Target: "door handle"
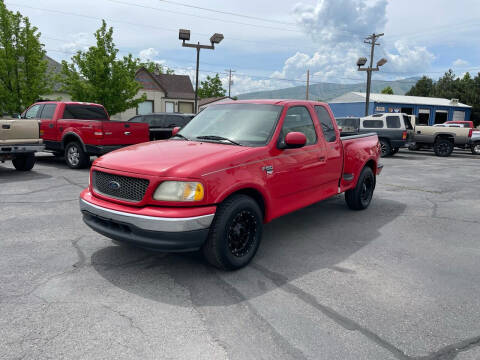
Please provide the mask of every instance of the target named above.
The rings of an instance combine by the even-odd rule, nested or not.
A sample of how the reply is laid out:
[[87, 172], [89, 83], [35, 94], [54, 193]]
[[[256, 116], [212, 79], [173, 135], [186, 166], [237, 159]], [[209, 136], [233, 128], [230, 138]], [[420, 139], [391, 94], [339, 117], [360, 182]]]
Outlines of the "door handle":
[[127, 131], [123, 133], [125, 134], [123, 135], [129, 135], [132, 133], [128, 131]]
[[323, 162], [324, 160], [325, 162], [325, 156], [321, 156], [320, 155], [319, 160]]
[[418, 131], [415, 133], [420, 134], [421, 134], [421, 131]]
[[10, 124], [3, 124], [2, 127], [2, 129], [10, 129], [11, 125], [10, 127]]

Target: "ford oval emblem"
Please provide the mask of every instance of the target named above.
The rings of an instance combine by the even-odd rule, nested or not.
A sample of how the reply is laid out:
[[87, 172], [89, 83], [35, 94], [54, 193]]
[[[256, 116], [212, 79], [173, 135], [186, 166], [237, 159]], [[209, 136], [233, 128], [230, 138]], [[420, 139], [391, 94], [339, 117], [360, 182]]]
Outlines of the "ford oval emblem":
[[121, 186], [119, 182], [115, 181], [111, 181], [108, 183], [108, 187], [112, 190], [116, 190], [120, 189]]

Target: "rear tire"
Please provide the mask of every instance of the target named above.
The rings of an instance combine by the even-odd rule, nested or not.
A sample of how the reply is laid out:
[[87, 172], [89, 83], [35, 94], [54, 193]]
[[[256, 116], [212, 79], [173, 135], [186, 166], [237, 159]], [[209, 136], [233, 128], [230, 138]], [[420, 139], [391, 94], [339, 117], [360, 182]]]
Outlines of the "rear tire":
[[29, 171], [34, 167], [36, 159], [34, 153], [30, 153], [25, 155], [19, 156], [12, 160], [12, 162], [14, 166], [17, 171]]
[[446, 157], [450, 156], [453, 151], [454, 147], [454, 145], [451, 140], [445, 139], [439, 139], [435, 141], [433, 148], [436, 155], [440, 157]]
[[239, 269], [247, 265], [253, 258], [258, 249], [261, 241], [263, 229], [263, 215], [259, 206], [255, 200], [248, 196], [244, 195], [234, 195], [227, 199], [219, 205], [214, 219], [211, 226], [207, 240], [202, 249], [205, 259], [212, 265], [220, 269], [227, 270], [234, 270]]
[[480, 143], [476, 143], [471, 146], [471, 150], [472, 154], [476, 155], [480, 155]]
[[373, 191], [374, 193], [376, 179], [372, 170], [370, 167], [366, 166], [362, 171], [358, 180], [357, 184], [354, 189], [351, 189], [345, 192], [345, 200], [349, 208], [353, 210], [362, 210], [366, 209], [369, 205], [373, 196]]
[[67, 144], [65, 151], [65, 160], [68, 166], [73, 169], [79, 169], [87, 167], [89, 164], [90, 159], [88, 155], [84, 151], [80, 143], [75, 141]]
[[392, 153], [392, 149], [390, 144], [387, 140], [381, 139], [380, 138], [381, 153], [381, 157], [386, 157], [391, 155]]

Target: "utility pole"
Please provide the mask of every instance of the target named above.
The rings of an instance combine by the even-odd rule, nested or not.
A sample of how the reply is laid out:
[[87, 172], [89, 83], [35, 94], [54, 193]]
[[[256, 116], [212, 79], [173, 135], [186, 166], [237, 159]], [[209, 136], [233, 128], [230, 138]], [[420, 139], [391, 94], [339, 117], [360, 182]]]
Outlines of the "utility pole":
[[309, 98], [309, 76], [310, 78], [309, 73], [309, 68], [307, 71], [307, 77], [306, 92], [306, 100], [310, 99]]
[[379, 38], [384, 35], [384, 33], [378, 34], [373, 33], [373, 34], [364, 39], [364, 43], [372, 45], [371, 46], [370, 63], [369, 67], [365, 68], [360, 67], [365, 65], [368, 60], [364, 57], [359, 58], [357, 62], [358, 71], [366, 71], [367, 73], [366, 101], [365, 104], [365, 116], [368, 115], [371, 86], [372, 72], [379, 71], [379, 67], [383, 65], [387, 62], [387, 59], [383, 58], [378, 61], [375, 69], [373, 66], [374, 55], [375, 45], [381, 45], [375, 41]]
[[227, 71], [229, 75], [228, 86], [228, 96], [230, 99], [231, 95], [231, 85], [233, 85], [232, 77], [232, 73], [236, 71], [233, 71], [235, 70], [229, 69], [224, 70]]

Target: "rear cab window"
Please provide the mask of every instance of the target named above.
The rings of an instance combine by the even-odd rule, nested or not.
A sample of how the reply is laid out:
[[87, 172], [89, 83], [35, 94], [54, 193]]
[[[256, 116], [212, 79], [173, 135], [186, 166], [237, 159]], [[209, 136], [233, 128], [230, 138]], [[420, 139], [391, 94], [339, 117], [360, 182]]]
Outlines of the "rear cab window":
[[386, 119], [387, 128], [392, 129], [400, 129], [401, 127], [400, 117], [398, 116], [387, 116]]
[[57, 106], [57, 104], [45, 104], [42, 111], [40, 118], [43, 119], [48, 120], [52, 120]]
[[405, 125], [405, 128], [408, 130], [413, 130], [413, 127], [411, 123], [410, 118], [408, 115], [404, 115], [403, 117]]
[[376, 128], [374, 129], [382, 128], [384, 127], [384, 123], [383, 120], [363, 120], [362, 124], [363, 126], [363, 128]]
[[108, 116], [104, 108], [99, 106], [84, 104], [67, 104], [65, 107], [62, 119], [72, 119], [89, 120], [93, 120], [102, 121], [109, 120]]

